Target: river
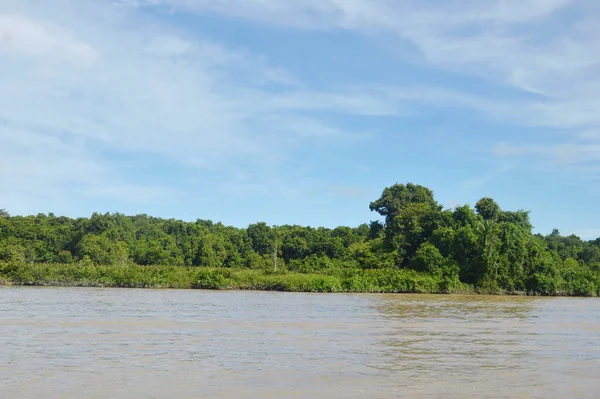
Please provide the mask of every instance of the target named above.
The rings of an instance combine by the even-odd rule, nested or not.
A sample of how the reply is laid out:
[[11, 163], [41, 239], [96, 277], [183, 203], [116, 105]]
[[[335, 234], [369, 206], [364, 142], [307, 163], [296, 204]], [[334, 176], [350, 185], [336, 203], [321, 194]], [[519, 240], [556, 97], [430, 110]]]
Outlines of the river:
[[7, 398], [154, 398], [410, 398], [600, 398], [600, 299], [546, 298], [491, 296], [300, 294], [266, 292], [9, 287], [0, 287], [0, 396]]

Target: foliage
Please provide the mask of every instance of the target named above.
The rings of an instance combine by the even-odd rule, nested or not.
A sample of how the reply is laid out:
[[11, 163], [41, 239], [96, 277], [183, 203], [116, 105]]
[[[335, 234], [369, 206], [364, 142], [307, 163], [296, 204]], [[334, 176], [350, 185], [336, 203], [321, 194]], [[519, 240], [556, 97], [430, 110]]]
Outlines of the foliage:
[[270, 226], [262, 222], [241, 229], [199, 219], [193, 222], [157, 218], [146, 215], [93, 214], [88, 218], [72, 218], [41, 214], [33, 216], [13, 216], [0, 209], [0, 278], [18, 284], [115, 286], [120, 287], [162, 287], [228, 289], [257, 289], [326, 292], [453, 292], [526, 293], [534, 295], [566, 295], [597, 296], [600, 290], [600, 239], [585, 242], [575, 235], [563, 236], [555, 229], [548, 235], [533, 234], [528, 211], [505, 211], [490, 197], [481, 198], [473, 208], [467, 205], [445, 210], [437, 202], [431, 189], [408, 182], [384, 188], [380, 198], [370, 203], [370, 208], [383, 218], [357, 227], [316, 228], [293, 225]]

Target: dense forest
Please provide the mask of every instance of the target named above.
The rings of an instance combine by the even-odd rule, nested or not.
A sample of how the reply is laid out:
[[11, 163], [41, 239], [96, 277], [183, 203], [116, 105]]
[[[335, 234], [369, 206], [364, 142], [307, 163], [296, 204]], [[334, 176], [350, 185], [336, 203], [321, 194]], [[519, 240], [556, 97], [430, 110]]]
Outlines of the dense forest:
[[[8, 212], [0, 209], [0, 280], [17, 284], [59, 283], [100, 285], [135, 286], [179, 286], [167, 283], [157, 284], [107, 280], [113, 270], [130, 270], [129, 280], [151, 273], [154, 277], [172, 273], [186, 274], [187, 278], [214, 281], [205, 285], [202, 281], [181, 286], [213, 288], [255, 288], [292, 290], [394, 292], [452, 292], [473, 290], [478, 292], [600, 296], [600, 239], [585, 242], [575, 235], [561, 236], [556, 229], [548, 235], [533, 234], [528, 211], [504, 211], [492, 198], [482, 198], [472, 207], [466, 205], [450, 210], [442, 208], [429, 188], [409, 183], [385, 188], [380, 198], [370, 203], [370, 209], [381, 215], [382, 219], [355, 227], [317, 228], [293, 225], [273, 226], [258, 222], [242, 229], [200, 219], [194, 222], [158, 218], [145, 215], [93, 214], [89, 219], [40, 214], [36, 216], [10, 216]], [[271, 283], [244, 285], [239, 281], [250, 276], [266, 276]], [[280, 281], [291, 281], [289, 275], [306, 282], [293, 288]], [[315, 289], [301, 276], [321, 276]], [[97, 273], [95, 282], [82, 271]]]

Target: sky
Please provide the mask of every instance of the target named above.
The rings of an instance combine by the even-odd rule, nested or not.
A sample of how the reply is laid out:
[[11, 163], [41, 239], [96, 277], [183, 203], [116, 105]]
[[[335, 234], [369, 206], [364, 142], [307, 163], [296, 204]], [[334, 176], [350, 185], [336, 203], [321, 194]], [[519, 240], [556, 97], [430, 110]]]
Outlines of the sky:
[[600, 236], [600, 59], [600, 2], [593, 0], [0, 0], [0, 206], [13, 215], [47, 213], [76, 217], [98, 212], [122, 212], [188, 220], [209, 219], [240, 227], [262, 220], [272, 225], [355, 226], [380, 218], [368, 206], [390, 184], [412, 182], [433, 189], [437, 200], [449, 209], [490, 196], [505, 210], [528, 210], [536, 232], [550, 233], [553, 228], [588, 239]]

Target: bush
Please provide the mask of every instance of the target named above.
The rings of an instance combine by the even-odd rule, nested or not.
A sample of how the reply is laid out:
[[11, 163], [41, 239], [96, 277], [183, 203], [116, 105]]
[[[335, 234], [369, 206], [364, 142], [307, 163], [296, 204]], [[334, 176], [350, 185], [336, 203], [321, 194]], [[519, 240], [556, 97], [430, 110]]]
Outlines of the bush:
[[68, 264], [73, 262], [73, 257], [70, 251], [63, 250], [58, 253], [58, 261], [59, 263]]
[[434, 273], [441, 267], [444, 261], [444, 258], [440, 252], [435, 246], [428, 242], [424, 242], [417, 250], [415, 256], [410, 263], [412, 269], [422, 272]]

